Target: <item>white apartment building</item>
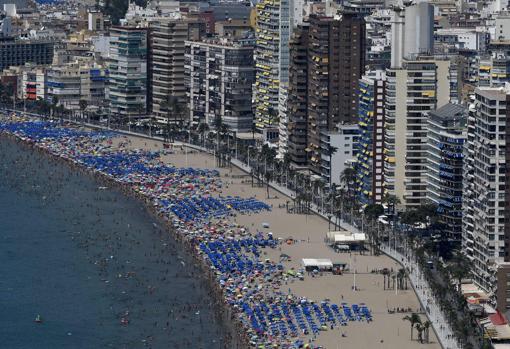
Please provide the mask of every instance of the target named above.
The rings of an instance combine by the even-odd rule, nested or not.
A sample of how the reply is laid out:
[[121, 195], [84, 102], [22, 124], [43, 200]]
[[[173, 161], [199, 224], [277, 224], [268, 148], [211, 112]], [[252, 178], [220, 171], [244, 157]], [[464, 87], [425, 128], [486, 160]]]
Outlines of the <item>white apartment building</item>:
[[[199, 41], [205, 33], [205, 23], [197, 19], [177, 18], [178, 19], [163, 18], [159, 20], [151, 22], [150, 29], [150, 46], [149, 73], [151, 89], [149, 98], [150, 108], [158, 123], [166, 123], [168, 115], [172, 113], [168, 106], [169, 96], [174, 97], [180, 105], [185, 105], [187, 100], [186, 96], [185, 77], [185, 40]], [[182, 122], [183, 120], [172, 119], [170, 122]]]
[[485, 51], [490, 36], [488, 31], [484, 28], [445, 28], [435, 30], [435, 39], [436, 43], [440, 43], [455, 47], [458, 51], [459, 50]]
[[470, 110], [465, 151], [463, 198], [462, 247], [465, 254], [472, 262], [473, 281], [485, 291], [494, 296], [496, 284], [496, 272], [498, 265], [508, 258], [508, 253], [505, 247], [505, 216], [505, 207], [510, 196], [507, 188], [508, 118], [508, 105], [510, 101], [510, 89], [500, 88], [480, 87], [475, 90], [475, 101]]
[[388, 193], [397, 196], [405, 207], [421, 205], [426, 197], [427, 133], [427, 112], [437, 109], [449, 102], [450, 92], [450, 62], [446, 60], [438, 60], [428, 57], [424, 57], [417, 60], [403, 60], [401, 69], [388, 69], [385, 96], [385, 124], [386, 128], [385, 137], [385, 166], [384, 170], [385, 188]]
[[209, 40], [203, 42], [185, 41], [185, 77], [186, 92], [189, 102], [189, 113], [190, 121], [196, 125], [204, 122], [213, 128], [218, 117], [234, 132], [248, 132], [252, 130], [253, 118], [251, 94], [254, 79], [253, 56], [253, 45], [249, 43], [221, 40]]
[[[321, 176], [328, 184], [331, 180], [332, 184], [340, 185], [340, 176], [346, 168], [353, 166], [357, 154], [359, 134], [359, 128], [358, 124], [346, 124], [337, 126], [337, 131], [325, 131], [321, 132], [320, 139], [321, 172]], [[335, 151], [330, 157], [330, 147], [334, 147]]]
[[47, 71], [47, 98], [49, 101], [58, 100], [58, 105], [63, 105], [66, 109], [75, 110], [79, 110], [80, 100], [86, 101], [89, 106], [102, 107], [106, 107], [105, 95], [106, 81], [108, 77], [107, 70], [102, 66], [97, 64], [90, 58], [83, 58], [73, 61], [75, 62], [51, 66]]

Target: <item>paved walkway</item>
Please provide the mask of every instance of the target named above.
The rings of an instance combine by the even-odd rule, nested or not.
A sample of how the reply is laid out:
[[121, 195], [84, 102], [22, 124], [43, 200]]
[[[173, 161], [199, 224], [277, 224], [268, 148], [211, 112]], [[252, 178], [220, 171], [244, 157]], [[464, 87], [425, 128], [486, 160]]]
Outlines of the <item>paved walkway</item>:
[[381, 245], [381, 250], [386, 254], [400, 263], [407, 269], [411, 283], [424, 309], [443, 348], [448, 349], [458, 349], [460, 348], [454, 336], [451, 328], [446, 320], [444, 315], [435, 301], [429, 286], [414, 257], [414, 255], [410, 254], [404, 255], [387, 245]]
[[[452, 331], [439, 307], [434, 300], [430, 287], [421, 272], [415, 258], [405, 257], [402, 254], [386, 245], [382, 245], [381, 250], [408, 270], [410, 280], [413, 287], [423, 308], [432, 324], [432, 327], [441, 345], [445, 349], [460, 349], [454, 336]], [[274, 189], [289, 197], [295, 197], [296, 193], [274, 182], [270, 182], [270, 186]], [[232, 164], [249, 173], [251, 172], [251, 168], [236, 159], [231, 159]], [[348, 231], [355, 232], [359, 232], [359, 229], [351, 225], [344, 221], [339, 224]], [[316, 205], [312, 203], [311, 210], [322, 217], [328, 219], [326, 214], [321, 213]], [[201, 147], [193, 147], [196, 149]]]
[[[420, 270], [415, 258], [410, 254], [405, 256], [389, 246], [381, 244], [381, 250], [408, 270], [410, 280], [415, 292], [418, 296], [419, 300], [429, 319], [443, 349], [461, 349], [454, 336], [452, 331], [439, 307], [434, 300], [428, 284]], [[295, 197], [295, 192], [282, 186], [275, 182], [270, 182], [270, 187], [291, 198]], [[125, 130], [114, 130], [122, 134], [135, 136], [162, 141], [162, 137], [150, 137], [147, 135]], [[237, 159], [231, 159], [231, 163], [235, 166], [248, 173], [251, 173], [251, 168]], [[209, 153], [213, 153], [212, 151], [202, 147], [182, 142], [174, 142], [178, 145], [183, 145], [196, 150]], [[355, 232], [360, 232], [357, 228], [342, 220], [339, 225], [348, 231]], [[315, 204], [311, 204], [311, 211], [327, 220], [329, 219], [327, 215], [321, 212]], [[109, 129], [103, 126], [78, 122], [74, 122], [84, 126], [101, 129]]]

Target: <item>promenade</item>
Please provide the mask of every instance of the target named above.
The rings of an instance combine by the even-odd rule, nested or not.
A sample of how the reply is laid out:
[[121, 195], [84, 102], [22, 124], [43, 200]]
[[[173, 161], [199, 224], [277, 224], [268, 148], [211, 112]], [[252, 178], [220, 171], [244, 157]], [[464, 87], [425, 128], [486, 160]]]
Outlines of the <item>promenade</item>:
[[[398, 307], [416, 311], [420, 306], [413, 292], [404, 290], [399, 291], [383, 290], [382, 283], [382, 275], [370, 272], [380, 268], [390, 268], [395, 270], [400, 267], [394, 261], [402, 263], [402, 259], [389, 254], [394, 260], [381, 256], [338, 254], [324, 244], [323, 238], [328, 230], [327, 217], [313, 204], [310, 209], [318, 215], [290, 214], [284, 209], [287, 198], [295, 197], [293, 191], [270, 182], [271, 189], [269, 203], [273, 206], [273, 210], [253, 215], [242, 215], [235, 218], [238, 224], [258, 230], [263, 222], [270, 222], [271, 230], [275, 237], [285, 240], [290, 234], [299, 243], [288, 246], [282, 244], [281, 251], [268, 250], [267, 256], [276, 261], [281, 253], [292, 256], [292, 262], [284, 263], [286, 268], [298, 268], [301, 258], [331, 258], [354, 265], [359, 273], [356, 283], [356, 273], [339, 276], [326, 275], [316, 278], [307, 278], [302, 282], [285, 282], [285, 286], [297, 296], [327, 299], [338, 302], [344, 301], [344, 295], [347, 302], [361, 304], [366, 303], [374, 315], [374, 322], [369, 324], [355, 323], [344, 329], [340, 328], [333, 331], [322, 331], [312, 338], [315, 345], [322, 345], [330, 348], [339, 343], [344, 347], [415, 348], [438, 348], [437, 338], [431, 333], [431, 344], [423, 344], [409, 340], [409, 323], [402, 321], [403, 313], [390, 314], [388, 310]], [[218, 169], [221, 177], [227, 184], [223, 189], [221, 195], [238, 195], [264, 198], [266, 194], [265, 187], [250, 187], [244, 180], [251, 169], [234, 158], [231, 163], [240, 169]], [[162, 161], [178, 166], [207, 168], [214, 169], [214, 159], [204, 153], [205, 149], [184, 143], [176, 143], [177, 147], [185, 145], [182, 152], [163, 156]], [[148, 137], [129, 132], [121, 132], [131, 140], [128, 148], [151, 151], [162, 150], [161, 139], [152, 139], [157, 142], [147, 142]], [[431, 300], [423, 300], [426, 294], [421, 294], [419, 285], [420, 275], [415, 277], [410, 273], [411, 281], [417, 290], [420, 302], [425, 310]], [[341, 221], [341, 226], [353, 232], [357, 229]], [[443, 348], [457, 348], [450, 345], [440, 337]], [[439, 325], [434, 327], [435, 332], [439, 337], [443, 332]], [[352, 291], [353, 280], [360, 290]], [[199, 150], [191, 152], [187, 149]]]
[[[460, 349], [452, 330], [435, 300], [428, 284], [419, 268], [414, 255], [410, 252], [404, 255], [397, 251], [393, 245], [381, 243], [381, 248], [382, 252], [389, 256], [407, 269], [410, 281], [427, 316], [432, 325], [438, 339], [444, 349]], [[270, 186], [289, 197], [295, 197], [296, 193], [271, 181]], [[245, 164], [236, 159], [232, 159], [232, 163], [244, 171], [250, 173], [251, 169]], [[340, 226], [350, 232], [360, 232], [357, 228], [341, 220]], [[316, 205], [312, 203], [311, 209], [314, 213], [328, 220], [326, 214], [322, 213]]]

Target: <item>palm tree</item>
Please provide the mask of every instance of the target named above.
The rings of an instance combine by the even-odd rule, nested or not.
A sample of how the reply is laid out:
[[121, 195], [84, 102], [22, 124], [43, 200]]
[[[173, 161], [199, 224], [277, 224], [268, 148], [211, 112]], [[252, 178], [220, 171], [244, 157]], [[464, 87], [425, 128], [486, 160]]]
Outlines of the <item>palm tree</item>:
[[398, 270], [397, 275], [398, 286], [401, 290], [406, 289], [407, 289], [407, 282], [404, 286], [404, 281], [407, 281], [407, 276], [406, 270], [403, 268], [402, 268]]
[[470, 262], [465, 255], [457, 251], [452, 258], [448, 270], [451, 277], [453, 279], [457, 282], [457, 291], [459, 292], [461, 291], [462, 279], [469, 277], [471, 273], [470, 268]]
[[392, 225], [393, 231], [395, 234], [396, 222], [396, 210], [397, 206], [401, 203], [400, 199], [397, 196], [386, 193], [383, 199], [383, 203], [385, 203], [388, 205], [388, 209], [392, 216], [393, 223]]
[[431, 322], [427, 320], [422, 325], [424, 330], [425, 338], [425, 342], [428, 343], [429, 343], [429, 331], [432, 324]]
[[52, 98], [51, 103], [51, 116], [54, 117], [56, 116], [57, 106], [59, 105], [59, 101], [58, 96], [54, 95]]
[[320, 179], [315, 182], [315, 186], [317, 190], [318, 198], [318, 203], [322, 204], [321, 205], [320, 209], [322, 213], [324, 210], [324, 199], [323, 201], [325, 186], [326, 188], [326, 183], [321, 179]]
[[344, 169], [344, 170], [340, 175], [340, 181], [345, 189], [348, 195], [348, 198], [351, 202], [351, 204], [354, 203], [354, 186], [356, 179], [356, 173], [355, 169], [351, 167], [348, 167]]
[[329, 185], [331, 188], [332, 180], [332, 175], [333, 177], [332, 168], [332, 157], [338, 150], [338, 148], [333, 146], [330, 144], [329, 143], [327, 150], [327, 154], [329, 157]]
[[57, 112], [58, 116], [59, 114], [60, 124], [63, 125], [63, 121], [64, 115], [66, 111], [65, 107], [61, 104], [56, 107]]
[[198, 126], [198, 132], [200, 133], [201, 137], [202, 146], [206, 145], [205, 144], [205, 135], [209, 130], [209, 125], [205, 122], [201, 122]]
[[348, 167], [344, 169], [344, 170], [340, 175], [340, 182], [349, 189], [351, 185], [355, 182], [356, 178], [356, 172], [352, 167]]
[[82, 120], [82, 124], [84, 122], [83, 117], [84, 119], [84, 112], [86, 109], [88, 105], [88, 102], [85, 100], [80, 100], [79, 102], [80, 116]]
[[50, 110], [50, 105], [48, 101], [39, 97], [35, 102], [35, 109], [41, 114], [45, 116], [47, 116]]
[[0, 102], [6, 104], [11, 102], [11, 99], [15, 98], [15, 93], [14, 88], [12, 83], [6, 83], [4, 84], [0, 82]]
[[383, 273], [383, 290], [386, 290], [387, 289], [386, 284], [387, 281], [385, 280], [389, 279], [389, 272], [386, 268], [386, 270], [383, 270], [382, 275]]
[[384, 213], [384, 209], [382, 205], [376, 204], [370, 204], [365, 207], [364, 212], [367, 218], [371, 220], [376, 220]]
[[[172, 96], [168, 95], [166, 99], [161, 102], [160, 106], [160, 110], [166, 110], [167, 115], [166, 116], [166, 133], [165, 137], [167, 142], [170, 141], [170, 134], [174, 132], [176, 128], [178, 120], [182, 120], [182, 114], [184, 113], [184, 109], [182, 104], [176, 96]], [[173, 114], [173, 124], [169, 121]]]
[[266, 171], [264, 176], [266, 181], [267, 198], [269, 199], [270, 197], [269, 188], [269, 184], [272, 179], [272, 173], [270, 171]]
[[223, 124], [222, 118], [220, 114], [217, 114], [215, 118], [213, 123], [214, 129], [216, 133], [216, 149], [215, 153], [216, 159], [218, 166], [220, 166], [220, 132], [222, 128]]
[[421, 320], [420, 316], [416, 313], [412, 313], [409, 317], [409, 315], [407, 315], [404, 317], [403, 318], [404, 321], [409, 321], [411, 326], [411, 340], [413, 340], [413, 330], [416, 325], [417, 324], [421, 324]]
[[399, 198], [394, 195], [388, 194], [386, 194], [383, 199], [383, 203], [386, 203], [391, 210], [392, 210], [392, 214], [395, 214], [396, 208], [401, 202]]
[[415, 326], [416, 329], [418, 333], [418, 341], [421, 343], [423, 343], [423, 335], [424, 327], [421, 323], [417, 323]]

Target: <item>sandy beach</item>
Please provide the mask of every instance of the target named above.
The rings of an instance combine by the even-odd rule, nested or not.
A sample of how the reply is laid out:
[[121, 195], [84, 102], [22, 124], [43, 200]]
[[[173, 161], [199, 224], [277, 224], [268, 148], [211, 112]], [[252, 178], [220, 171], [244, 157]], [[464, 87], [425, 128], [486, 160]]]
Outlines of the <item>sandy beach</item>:
[[[420, 312], [417, 298], [412, 290], [383, 290], [383, 275], [373, 271], [384, 269], [397, 270], [401, 267], [387, 256], [372, 256], [368, 253], [336, 253], [323, 242], [329, 227], [327, 221], [315, 215], [288, 213], [284, 205], [290, 199], [271, 189], [267, 195], [266, 186], [252, 187], [250, 177], [235, 167], [215, 169], [215, 161], [212, 156], [178, 147], [163, 151], [163, 143], [132, 136], [109, 136], [98, 143], [98, 138], [89, 138], [80, 131], [54, 130], [54, 126], [24, 126], [18, 132], [22, 138], [33, 137], [53, 154], [105, 175], [123, 186], [130, 187], [162, 217], [174, 224], [175, 229], [168, 230], [189, 250], [197, 253], [197, 261], [207, 262], [202, 266], [210, 271], [210, 279], [216, 278], [219, 287], [212, 287], [223, 294], [225, 305], [234, 309], [232, 319], [248, 331], [240, 330], [239, 336], [260, 348], [289, 347], [300, 337], [307, 346], [333, 348], [359, 348], [365, 346], [376, 348], [440, 348], [434, 333], [430, 330], [430, 343], [424, 344], [410, 340], [410, 324], [401, 318], [412, 312]], [[329, 258], [334, 262], [342, 262], [349, 265], [350, 271], [341, 275], [304, 273], [304, 280], [289, 276], [286, 270], [302, 268], [301, 258]], [[355, 305], [366, 306], [372, 314], [371, 318], [360, 314], [350, 320], [321, 319], [337, 303], [345, 312]], [[308, 324], [301, 320], [300, 329], [294, 327], [298, 317], [305, 316]], [[289, 261], [280, 261], [280, 254], [291, 256]], [[231, 205], [228, 196], [239, 196]], [[294, 243], [285, 243], [291, 236]], [[269, 227], [264, 228], [262, 223], [267, 223]], [[40, 139], [41, 133], [48, 136]], [[407, 309], [392, 313], [396, 309]], [[291, 311], [297, 311], [295, 318]]]
[[[288, 254], [292, 260], [284, 263], [287, 268], [301, 268], [301, 258], [329, 258], [334, 261], [347, 263], [356, 269], [356, 285], [359, 291], [353, 291], [354, 274], [350, 273], [338, 276], [329, 273], [318, 277], [306, 277], [304, 281], [289, 282], [285, 287], [290, 288], [296, 295], [316, 300], [329, 299], [338, 302], [344, 301], [350, 303], [366, 303], [373, 313], [374, 321], [369, 324], [354, 322], [345, 327], [321, 332], [314, 343], [329, 348], [441, 348], [434, 333], [430, 330], [430, 343], [425, 344], [410, 340], [410, 324], [402, 319], [406, 314], [400, 313], [389, 314], [387, 309], [402, 308], [417, 311], [420, 307], [417, 297], [409, 284], [409, 290], [383, 290], [383, 275], [370, 273], [373, 270], [387, 268], [397, 270], [401, 267], [394, 261], [385, 255], [378, 256], [364, 255], [357, 253], [336, 253], [324, 243], [324, 239], [328, 230], [328, 222], [317, 215], [288, 214], [284, 204], [291, 199], [270, 188], [270, 199], [267, 198], [266, 186], [258, 187], [251, 187], [251, 177], [236, 167], [228, 168], [216, 168], [214, 158], [210, 155], [191, 150], [185, 151], [176, 146], [175, 153], [161, 157], [164, 161], [179, 167], [183, 166], [218, 169], [225, 184], [221, 195], [238, 195], [244, 197], [253, 196], [273, 206], [271, 211], [248, 215], [240, 215], [235, 218], [237, 222], [253, 230], [272, 232], [274, 236], [284, 239], [291, 237], [300, 242], [291, 245], [281, 244], [281, 250], [267, 250], [267, 258], [278, 262], [280, 254]], [[162, 143], [130, 136], [131, 142], [130, 147], [135, 149], [162, 150]], [[270, 223], [270, 229], [264, 229], [261, 223]], [[424, 322], [426, 319], [425, 314], [421, 314]], [[342, 337], [343, 332], [347, 337]]]

